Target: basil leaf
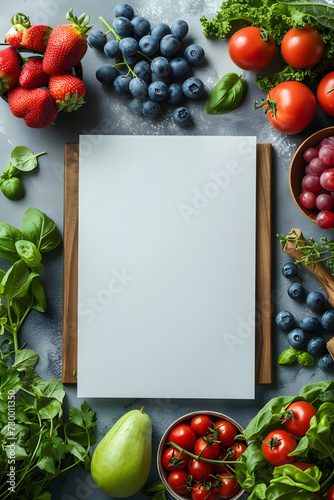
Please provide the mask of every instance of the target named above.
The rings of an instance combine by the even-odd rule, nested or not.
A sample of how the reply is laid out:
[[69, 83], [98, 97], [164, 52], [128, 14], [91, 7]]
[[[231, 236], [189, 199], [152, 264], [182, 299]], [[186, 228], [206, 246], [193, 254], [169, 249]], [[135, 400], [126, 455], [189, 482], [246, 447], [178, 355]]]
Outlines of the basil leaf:
[[41, 155], [46, 154], [46, 152], [39, 153], [35, 155], [27, 147], [23, 146], [17, 146], [12, 150], [11, 155], [11, 164], [17, 169], [21, 171], [30, 171], [34, 169], [37, 165], [37, 157]]
[[12, 262], [15, 262], [20, 259], [15, 246], [15, 242], [23, 238], [21, 231], [14, 227], [6, 223], [0, 222], [0, 257], [1, 257]]
[[297, 358], [297, 352], [295, 349], [291, 348], [281, 353], [278, 360], [278, 364], [282, 365], [286, 364], [290, 364], [294, 362]]
[[61, 240], [60, 235], [54, 221], [41, 211], [35, 208], [29, 208], [24, 215], [22, 222], [22, 232], [25, 239], [31, 241], [36, 245], [40, 252], [47, 252], [52, 250], [57, 247]]
[[15, 201], [23, 197], [24, 192], [22, 183], [20, 179], [16, 177], [10, 177], [12, 178], [3, 180], [0, 187], [3, 194], [9, 199], [13, 201]]
[[29, 267], [34, 268], [39, 265], [42, 257], [40, 252], [34, 243], [30, 241], [24, 240], [20, 240], [15, 243], [16, 249], [20, 257]]
[[18, 169], [13, 166], [11, 162], [10, 162], [8, 163], [7, 163], [3, 171], [3, 176], [6, 180], [8, 177], [8, 179], [14, 176], [17, 176], [20, 172]]
[[306, 352], [299, 352], [297, 355], [297, 362], [302, 365], [305, 366], [313, 366], [314, 364], [314, 359], [312, 355], [310, 353]]
[[206, 105], [206, 114], [225, 114], [230, 112], [238, 107], [247, 90], [247, 84], [242, 78], [235, 73], [228, 73], [215, 85], [208, 97]]
[[308, 402], [312, 404], [319, 399], [334, 402], [334, 383], [332, 380], [327, 382], [318, 382], [306, 385], [302, 389], [298, 395], [303, 398]]
[[33, 369], [35, 366], [39, 358], [38, 354], [33, 351], [29, 349], [21, 349], [23, 350], [19, 350], [15, 357], [15, 361], [13, 365], [19, 372], [25, 371], [28, 367], [29, 368]]
[[2, 285], [4, 285], [4, 290], [3, 295], [9, 299], [13, 298], [18, 295], [23, 286], [28, 282], [29, 278], [29, 272], [28, 268], [25, 263], [21, 260], [19, 260], [9, 269], [5, 275], [2, 280]]
[[32, 282], [32, 291], [33, 295], [35, 298], [33, 305], [33, 309], [34, 309], [40, 312], [45, 312], [47, 308], [45, 293], [43, 288], [38, 277], [36, 277]]
[[273, 475], [274, 479], [271, 480], [271, 484], [279, 483], [305, 490], [315, 492], [320, 489], [319, 482], [321, 478], [322, 473], [317, 466], [310, 467], [306, 471], [302, 471], [290, 464], [288, 465], [284, 465], [274, 468]]

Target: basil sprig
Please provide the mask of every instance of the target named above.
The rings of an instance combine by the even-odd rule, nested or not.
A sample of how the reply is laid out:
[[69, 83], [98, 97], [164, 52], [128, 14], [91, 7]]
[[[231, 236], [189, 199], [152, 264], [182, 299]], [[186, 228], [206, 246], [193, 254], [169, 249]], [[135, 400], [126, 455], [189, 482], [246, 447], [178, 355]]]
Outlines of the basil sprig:
[[209, 95], [206, 105], [206, 114], [225, 114], [231, 112], [239, 106], [247, 90], [247, 84], [241, 77], [235, 73], [228, 73], [216, 84]]

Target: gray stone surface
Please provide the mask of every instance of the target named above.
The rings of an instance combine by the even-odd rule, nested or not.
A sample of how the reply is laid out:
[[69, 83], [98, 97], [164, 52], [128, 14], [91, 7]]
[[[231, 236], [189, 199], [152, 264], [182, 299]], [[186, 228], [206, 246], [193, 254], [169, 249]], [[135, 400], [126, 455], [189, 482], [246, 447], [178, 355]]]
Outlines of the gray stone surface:
[[[256, 135], [258, 142], [271, 142], [274, 150], [273, 175], [273, 290], [272, 297], [274, 313], [286, 308], [291, 310], [299, 319], [304, 315], [311, 315], [311, 311], [292, 302], [286, 294], [288, 283], [281, 273], [281, 265], [288, 260], [282, 253], [275, 233], [286, 233], [293, 227], [301, 227], [306, 237], [332, 236], [331, 231], [321, 231], [301, 214], [294, 204], [289, 192], [288, 177], [290, 161], [298, 145], [309, 135], [319, 129], [334, 124], [319, 108], [315, 120], [303, 133], [293, 136], [282, 135], [271, 127], [262, 110], [252, 111], [254, 99], [261, 101], [265, 96], [255, 85], [255, 74], [239, 71], [228, 58], [226, 41], [204, 39], [199, 21], [202, 13], [211, 18], [220, 5], [220, 0], [166, 0], [161, 2], [138, 0], [133, 3], [136, 13], [147, 17], [152, 23], [163, 22], [171, 23], [178, 18], [184, 18], [191, 26], [187, 40], [203, 44], [207, 54], [206, 62], [194, 73], [203, 79], [207, 93], [226, 72], [233, 71], [243, 73], [249, 87], [246, 99], [236, 111], [228, 115], [210, 116], [205, 114], [205, 95], [200, 101], [188, 103], [193, 116], [192, 127], [180, 128], [173, 124], [171, 107], [156, 123], [133, 115], [127, 106], [128, 99], [119, 97], [95, 80], [95, 69], [106, 60], [103, 54], [89, 49], [83, 61], [84, 80], [87, 86], [87, 104], [72, 115], [59, 117], [55, 125], [43, 130], [28, 129], [23, 121], [12, 116], [5, 101], [0, 102], [0, 143], [2, 166], [6, 163], [12, 147], [23, 144], [31, 148], [34, 152], [45, 150], [49, 153], [40, 158], [38, 171], [24, 176], [25, 198], [15, 203], [0, 195], [0, 220], [18, 226], [26, 209], [33, 206], [42, 210], [55, 220], [61, 231], [63, 226], [63, 158], [64, 142], [77, 141], [79, 134], [125, 134]], [[273, 328], [273, 341], [274, 383], [270, 386], [257, 386], [255, 401], [215, 400], [155, 400], [93, 399], [88, 401], [97, 414], [97, 439], [101, 438], [116, 420], [126, 411], [144, 406], [153, 423], [153, 460], [150, 480], [158, 479], [155, 459], [158, 443], [165, 429], [177, 418], [188, 412], [201, 409], [210, 409], [224, 412], [245, 426], [269, 398], [284, 394], [296, 394], [304, 384], [315, 381], [332, 379], [334, 375], [322, 373], [318, 368], [304, 368], [300, 366], [277, 367], [278, 354], [287, 347], [286, 335]], [[22, 331], [21, 343], [25, 342], [40, 355], [38, 370], [41, 375], [48, 378], [61, 377], [62, 293], [62, 252], [61, 248], [46, 257], [43, 283], [47, 291], [48, 309], [47, 314], [31, 313]], [[96, 0], [92, 2], [85, 0], [14, 0], [3, 5], [0, 21], [0, 32], [3, 38], [8, 29], [11, 16], [16, 12], [23, 12], [29, 15], [35, 24], [44, 23], [53, 26], [64, 23], [67, 10], [72, 6], [76, 15], [84, 11], [90, 14], [94, 25], [101, 26], [98, 17], [103, 16], [110, 21], [116, 0]], [[59, 499], [107, 499], [92, 483], [88, 472], [78, 467], [55, 482], [52, 487], [52, 497]], [[76, 387], [66, 387], [66, 408], [82, 403], [76, 396]], [[300, 272], [301, 279], [308, 291], [321, 288], [306, 272]], [[243, 228], [236, 228], [236, 244], [241, 244], [247, 252], [247, 241], [243, 241]], [[223, 366], [221, 380], [212, 380], [223, 388], [234, 373], [224, 373]], [[204, 346], [200, 355], [204, 369], [210, 353], [210, 346]], [[235, 352], [235, 370], [242, 370], [243, 366], [238, 366], [238, 353]], [[243, 287], [242, 277], [236, 269], [235, 277]], [[98, 165], [92, 165], [92, 175], [98, 175]], [[242, 205], [242, 192], [237, 209], [248, 209]], [[191, 384], [191, 373], [189, 379], [179, 383]], [[194, 369], [199, 369], [198, 361], [194, 362]], [[144, 498], [139, 492], [134, 498]], [[92, 327], [92, 342], [94, 342], [94, 332]], [[240, 303], [241, 318], [243, 309]]]

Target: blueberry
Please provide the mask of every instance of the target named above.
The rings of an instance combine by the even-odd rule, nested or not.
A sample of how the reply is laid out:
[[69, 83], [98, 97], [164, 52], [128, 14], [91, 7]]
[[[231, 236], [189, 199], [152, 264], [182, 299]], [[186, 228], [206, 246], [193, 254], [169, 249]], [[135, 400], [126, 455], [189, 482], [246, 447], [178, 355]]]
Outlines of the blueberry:
[[141, 55], [138, 53], [135, 54], [130, 56], [131, 55], [124, 55], [124, 58], [127, 64], [131, 66], [135, 66], [141, 59]]
[[160, 81], [156, 81], [151, 83], [148, 88], [148, 94], [149, 98], [153, 101], [158, 102], [162, 101], [166, 99], [168, 94], [168, 88], [166, 84], [164, 82]]
[[129, 85], [132, 77], [128, 77], [124, 75], [120, 75], [114, 80], [113, 85], [114, 91], [119, 95], [128, 95], [130, 94]]
[[121, 39], [119, 43], [119, 48], [122, 53], [126, 56], [133, 56], [138, 53], [139, 49], [139, 44], [134, 38], [128, 37], [124, 37], [126, 38]]
[[334, 367], [334, 363], [332, 358], [330, 354], [329, 353], [324, 355], [320, 358], [319, 357], [318, 364], [319, 368], [325, 371], [329, 371], [330, 370]]
[[293, 263], [286, 263], [282, 268], [282, 273], [284, 277], [288, 278], [292, 278], [298, 275], [298, 270], [297, 266]]
[[175, 35], [169, 34], [163, 37], [160, 42], [160, 51], [162, 55], [166, 57], [170, 57], [176, 54], [176, 53], [179, 49], [180, 45], [180, 41]]
[[157, 75], [161, 77], [166, 76], [170, 73], [170, 65], [168, 60], [164, 57], [159, 56], [155, 58], [154, 58], [151, 63], [151, 69], [152, 73]]
[[155, 82], [160, 81], [164, 83], [168, 86], [171, 82], [171, 80], [170, 75], [164, 76], [162, 76], [152, 73], [151, 78], [151, 82]]
[[150, 99], [146, 99], [143, 103], [142, 108], [142, 113], [148, 118], [156, 118], [159, 114], [161, 110], [160, 104], [157, 102], [155, 102]]
[[314, 337], [308, 342], [307, 347], [307, 351], [314, 356], [319, 354], [322, 353], [325, 348], [326, 344], [326, 342], [323, 338], [319, 337]]
[[321, 313], [323, 312], [325, 308], [326, 300], [324, 296], [321, 292], [316, 291], [312, 291], [307, 295], [306, 299], [306, 303], [314, 312]]
[[116, 5], [114, 9], [114, 16], [117, 17], [125, 17], [129, 19], [130, 21], [134, 16], [134, 11], [132, 7], [128, 4], [124, 3], [120, 3]]
[[134, 78], [130, 81], [129, 88], [130, 92], [134, 97], [139, 98], [145, 97], [147, 95], [147, 91], [148, 87], [146, 82], [142, 79], [140, 78]]
[[294, 318], [290, 311], [284, 310], [283, 310], [276, 315], [275, 322], [278, 328], [284, 332], [288, 332], [293, 328], [294, 324]]
[[103, 32], [97, 29], [91, 29], [89, 33], [87, 40], [90, 46], [97, 49], [101, 49], [105, 46], [106, 42], [106, 37]]
[[318, 318], [314, 317], [304, 317], [300, 322], [300, 328], [306, 332], [309, 333], [313, 333], [321, 327], [321, 324]]
[[141, 78], [147, 82], [150, 80], [151, 75], [151, 71], [150, 64], [147, 60], [142, 60], [137, 63], [136, 64], [133, 69], [134, 72], [138, 78]]
[[186, 36], [189, 30], [189, 26], [188, 25], [184, 20], [176, 20], [171, 26], [170, 30], [172, 34], [176, 36], [180, 40]]
[[201, 97], [204, 91], [204, 86], [203, 81], [196, 77], [189, 77], [182, 85], [182, 89], [183, 93], [187, 98], [192, 99], [197, 99]]
[[135, 99], [131, 99], [129, 104], [128, 106], [131, 111], [135, 114], [139, 116], [142, 114], [142, 109], [143, 103], [142, 99], [136, 98]]
[[177, 83], [173, 83], [169, 85], [168, 90], [167, 102], [171, 104], [176, 104], [180, 102], [183, 96], [182, 91], [181, 85]]
[[139, 36], [142, 37], [150, 32], [150, 25], [149, 21], [145, 18], [140, 16], [136, 16], [138, 17], [135, 17], [131, 20], [132, 28], [134, 34]]
[[305, 297], [305, 290], [303, 286], [300, 283], [297, 282], [293, 283], [288, 287], [288, 296], [294, 300], [300, 301], [304, 299]]
[[158, 24], [151, 28], [151, 35], [152, 35], [160, 41], [163, 37], [170, 33], [170, 26], [165, 23], [158, 23]]
[[191, 120], [191, 116], [189, 112], [186, 107], [179, 107], [174, 110], [173, 115], [173, 120], [176, 125], [184, 126], [188, 124], [189, 124], [190, 120]]
[[321, 322], [322, 327], [326, 330], [334, 330], [334, 310], [328, 310], [322, 315]]
[[306, 347], [308, 340], [307, 334], [302, 330], [300, 329], [293, 329], [288, 335], [288, 341], [290, 345], [296, 349], [300, 350]]
[[116, 58], [121, 55], [121, 52], [119, 48], [119, 42], [115, 40], [111, 40], [107, 42], [104, 47], [104, 52], [106, 56], [112, 58]]
[[115, 79], [118, 75], [117, 71], [114, 69], [112, 65], [108, 64], [104, 64], [100, 66], [99, 66], [96, 71], [96, 77], [98, 81], [105, 84], [109, 84], [113, 83]]
[[122, 36], [127, 36], [131, 33], [132, 29], [132, 25], [130, 20], [128, 18], [124, 17], [116, 17], [113, 22], [113, 27], [117, 35]]
[[200, 45], [196, 44], [192, 44], [186, 48], [184, 53], [184, 57], [190, 64], [195, 66], [201, 64], [204, 58], [205, 54], [204, 50]]
[[184, 81], [188, 76], [190, 72], [190, 67], [189, 63], [183, 58], [181, 57], [177, 57], [170, 60], [170, 74], [173, 80]]
[[151, 35], [146, 35], [140, 39], [139, 44], [140, 49], [142, 53], [148, 56], [152, 56], [158, 52], [159, 50], [159, 43], [158, 39]]

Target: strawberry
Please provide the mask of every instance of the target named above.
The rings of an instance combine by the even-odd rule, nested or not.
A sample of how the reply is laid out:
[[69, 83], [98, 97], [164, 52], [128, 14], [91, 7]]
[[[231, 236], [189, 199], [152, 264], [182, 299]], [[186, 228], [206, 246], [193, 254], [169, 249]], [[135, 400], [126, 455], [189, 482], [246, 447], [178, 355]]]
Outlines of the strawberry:
[[62, 74], [66, 72], [74, 66], [78, 64], [85, 54], [87, 50], [86, 32], [92, 27], [88, 25], [90, 19], [88, 15], [83, 14], [78, 18], [74, 17], [72, 9], [70, 9], [65, 18], [74, 24], [60, 25], [55, 27], [51, 32], [44, 56], [43, 68], [44, 72], [51, 75]]
[[46, 48], [52, 28], [46, 25], [34, 25], [29, 28], [24, 34], [22, 39], [22, 43], [23, 47], [28, 49], [33, 50], [44, 52]]
[[52, 124], [56, 119], [58, 114], [55, 102], [48, 91], [42, 88], [26, 89], [18, 86], [12, 89], [8, 93], [8, 104], [14, 116], [23, 118], [27, 126], [34, 128], [44, 128]]
[[10, 47], [0, 51], [0, 95], [6, 92], [15, 86], [18, 80], [21, 69], [20, 58], [15, 48]]
[[32, 88], [46, 86], [49, 80], [49, 76], [43, 72], [43, 57], [30, 57], [25, 63], [22, 68], [18, 81], [20, 86], [27, 89]]
[[22, 39], [24, 34], [30, 26], [30, 22], [28, 17], [21, 13], [16, 13], [18, 14], [13, 15], [11, 19], [11, 23], [13, 24], [12, 28], [8, 31], [5, 37], [5, 41], [13, 47], [18, 48], [22, 48]]
[[68, 112], [76, 110], [85, 103], [84, 98], [86, 91], [86, 86], [82, 80], [74, 75], [65, 74], [63, 75], [51, 75], [49, 82], [49, 90], [52, 97], [56, 100], [58, 111], [62, 110]]

